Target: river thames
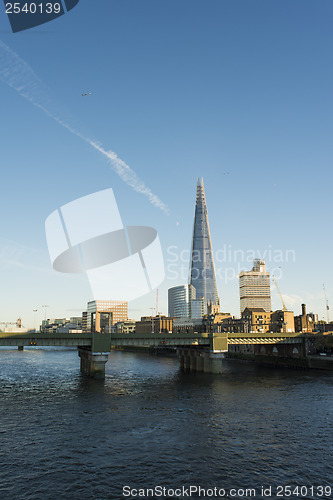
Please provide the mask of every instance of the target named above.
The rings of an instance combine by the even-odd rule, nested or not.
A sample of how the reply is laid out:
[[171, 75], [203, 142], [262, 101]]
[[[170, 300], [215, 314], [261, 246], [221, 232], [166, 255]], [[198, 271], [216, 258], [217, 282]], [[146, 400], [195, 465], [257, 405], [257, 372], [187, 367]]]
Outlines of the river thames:
[[0, 500], [100, 500], [130, 498], [191, 498], [222, 498], [224, 494], [232, 498], [333, 498], [333, 376], [331, 372], [281, 370], [256, 366], [250, 363], [225, 360], [223, 373], [219, 375], [180, 373], [177, 358], [125, 352], [112, 352], [107, 363], [105, 381], [96, 381], [83, 377], [79, 370], [79, 359], [76, 350], [30, 348], [23, 351], [0, 349], [0, 398], [1, 404], [0, 423]]

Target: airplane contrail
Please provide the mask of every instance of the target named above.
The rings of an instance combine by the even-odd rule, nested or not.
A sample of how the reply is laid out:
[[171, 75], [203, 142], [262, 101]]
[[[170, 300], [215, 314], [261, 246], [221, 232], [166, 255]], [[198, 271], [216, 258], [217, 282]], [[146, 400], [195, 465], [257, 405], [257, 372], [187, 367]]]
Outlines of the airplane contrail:
[[159, 199], [151, 190], [126, 163], [126, 162], [119, 158], [115, 152], [105, 149], [95, 141], [84, 135], [78, 131], [55, 113], [49, 109], [52, 105], [52, 101], [50, 97], [50, 91], [40, 79], [29, 65], [4, 43], [0, 39], [0, 79], [10, 87], [14, 89], [22, 96], [67, 130], [87, 143], [106, 158], [110, 164], [112, 168], [122, 180], [134, 190], [142, 194], [148, 198], [151, 204], [155, 206], [168, 215], [170, 212], [168, 206]]

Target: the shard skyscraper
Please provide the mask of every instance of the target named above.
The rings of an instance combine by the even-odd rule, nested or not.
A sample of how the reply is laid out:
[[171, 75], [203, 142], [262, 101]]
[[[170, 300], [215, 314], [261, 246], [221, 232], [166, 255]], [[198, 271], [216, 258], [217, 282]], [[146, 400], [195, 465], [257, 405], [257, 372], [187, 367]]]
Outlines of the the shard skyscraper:
[[198, 178], [197, 184], [195, 213], [193, 235], [191, 259], [190, 280], [190, 284], [194, 286], [196, 290], [196, 296], [197, 300], [201, 298], [204, 302], [204, 313], [217, 311], [219, 306], [219, 300], [217, 290], [214, 265], [211, 241], [204, 187], [203, 180]]

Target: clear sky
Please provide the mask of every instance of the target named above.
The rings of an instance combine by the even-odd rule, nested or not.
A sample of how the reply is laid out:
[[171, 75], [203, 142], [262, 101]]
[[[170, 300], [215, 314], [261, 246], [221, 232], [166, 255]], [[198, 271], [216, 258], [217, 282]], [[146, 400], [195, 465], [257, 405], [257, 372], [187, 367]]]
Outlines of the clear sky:
[[[268, 270], [276, 275], [287, 306], [299, 314], [301, 302], [307, 303], [307, 309], [326, 319], [323, 283], [333, 306], [332, 235], [332, 174], [333, 2], [328, 0], [82, 0], [77, 7], [62, 17], [36, 28], [13, 34], [2, 3], [0, 9], [0, 58], [0, 63], [15, 61], [15, 54], [28, 65], [21, 74], [37, 102], [80, 133], [119, 155], [171, 211], [169, 215], [151, 204], [146, 196], [136, 192], [115, 173], [106, 158], [8, 85], [9, 74], [2, 74], [0, 101], [1, 161], [1, 211], [0, 256], [1, 298], [0, 321], [15, 321], [21, 315], [25, 327], [34, 326], [33, 309], [38, 309], [38, 322], [44, 317], [43, 304], [48, 305], [46, 317], [67, 317], [81, 314], [92, 295], [85, 275], [67, 275], [53, 271], [48, 255], [44, 226], [46, 217], [60, 206], [82, 196], [112, 187], [125, 225], [150, 225], [159, 231], [165, 260], [166, 279], [159, 287], [159, 311], [167, 314], [167, 288], [187, 282], [197, 176], [204, 179], [219, 294], [223, 311], [239, 316], [238, 272], [251, 269], [253, 256], [265, 258]], [[129, 303], [129, 316], [136, 318], [150, 313], [156, 302], [156, 293], [152, 293]], [[280, 298], [272, 284], [272, 307], [281, 308]], [[18, 79], [22, 63], [12, 67]]]

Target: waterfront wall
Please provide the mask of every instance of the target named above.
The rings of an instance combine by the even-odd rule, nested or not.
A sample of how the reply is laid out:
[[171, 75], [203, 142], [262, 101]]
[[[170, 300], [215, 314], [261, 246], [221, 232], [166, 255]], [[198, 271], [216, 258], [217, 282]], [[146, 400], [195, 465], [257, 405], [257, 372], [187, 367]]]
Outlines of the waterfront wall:
[[333, 357], [310, 356], [306, 357], [290, 357], [267, 355], [261, 355], [249, 354], [238, 352], [230, 352], [225, 356], [229, 359], [247, 360], [261, 365], [279, 368], [304, 369], [313, 369], [333, 371]]

